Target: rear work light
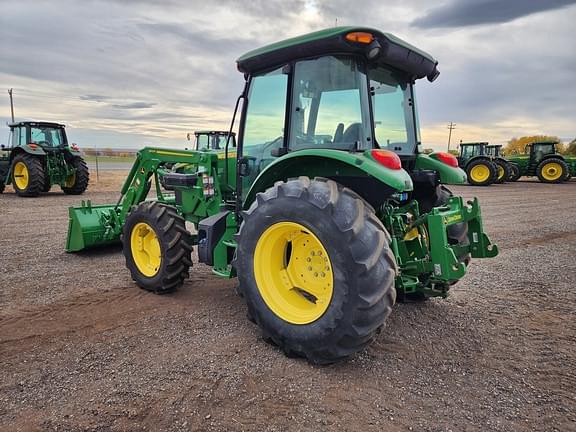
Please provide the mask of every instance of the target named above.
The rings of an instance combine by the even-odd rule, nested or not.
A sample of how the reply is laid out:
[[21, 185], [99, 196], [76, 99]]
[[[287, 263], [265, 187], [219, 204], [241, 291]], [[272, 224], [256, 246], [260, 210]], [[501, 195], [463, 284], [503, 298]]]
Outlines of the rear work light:
[[434, 154], [438, 160], [450, 166], [454, 167], [458, 167], [458, 162], [457, 158], [453, 155], [449, 153], [443, 152], [436, 152]]
[[374, 40], [374, 36], [370, 33], [364, 32], [352, 32], [347, 34], [346, 34], [345, 38], [349, 41], [354, 42], [366, 44], [370, 44]]
[[402, 168], [400, 159], [398, 155], [392, 151], [380, 149], [371, 150], [371, 154], [372, 158], [382, 165], [390, 169], [396, 170], [400, 170]]

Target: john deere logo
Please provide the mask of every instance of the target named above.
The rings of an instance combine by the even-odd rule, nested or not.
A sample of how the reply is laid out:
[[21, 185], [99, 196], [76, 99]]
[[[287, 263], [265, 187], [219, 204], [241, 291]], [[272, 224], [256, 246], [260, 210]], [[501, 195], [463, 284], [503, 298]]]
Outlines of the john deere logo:
[[462, 220], [462, 216], [458, 214], [459, 215], [449, 216], [445, 218], [445, 223], [448, 224]]

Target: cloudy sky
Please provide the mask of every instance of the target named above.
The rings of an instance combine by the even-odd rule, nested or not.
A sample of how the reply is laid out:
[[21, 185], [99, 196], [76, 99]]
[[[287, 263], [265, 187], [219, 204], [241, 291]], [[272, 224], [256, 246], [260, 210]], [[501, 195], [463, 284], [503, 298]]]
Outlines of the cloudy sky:
[[[235, 59], [246, 51], [265, 44], [335, 25], [369, 25], [395, 34], [432, 54], [439, 60], [440, 78], [435, 82], [419, 81], [418, 91], [423, 139], [426, 147], [445, 148], [449, 121], [457, 124], [452, 141], [485, 140], [502, 143], [514, 136], [541, 134], [557, 135], [568, 142], [576, 136], [576, 0], [366, 0], [249, 0], [189, 1], [181, 0], [3, 0], [0, 21], [0, 91], [0, 122], [8, 122], [9, 100], [5, 89], [14, 88], [16, 118], [65, 122], [72, 141], [87, 147], [140, 147], [146, 145], [185, 146], [185, 133], [204, 128], [228, 128], [235, 100], [242, 88], [243, 76], [236, 71]], [[5, 132], [0, 137], [2, 143], [8, 138]]]

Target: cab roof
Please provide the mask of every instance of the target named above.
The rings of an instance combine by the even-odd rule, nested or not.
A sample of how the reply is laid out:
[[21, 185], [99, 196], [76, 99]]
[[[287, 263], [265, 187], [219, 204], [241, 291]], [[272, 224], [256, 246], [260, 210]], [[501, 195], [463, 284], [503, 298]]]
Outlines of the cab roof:
[[65, 128], [65, 125], [57, 123], [52, 122], [32, 121], [21, 121], [19, 122], [10, 123], [7, 125], [11, 128], [22, 126], [35, 126], [46, 127], [61, 128]]
[[234, 132], [230, 133], [229, 131], [207, 130], [199, 130], [194, 132], [195, 135], [200, 135], [200, 134], [204, 135], [208, 134], [217, 135], [226, 135], [230, 134], [231, 135], [235, 135], [235, 133]]
[[388, 65], [404, 72], [412, 79], [418, 79], [426, 77], [432, 82], [439, 73], [437, 66], [438, 62], [429, 54], [413, 46], [392, 34], [365, 27], [347, 26], [327, 29], [284, 40], [250, 51], [237, 59], [238, 70], [243, 73], [252, 74], [269, 70], [295, 60], [324, 55], [349, 54], [362, 54], [366, 52], [367, 45], [347, 40], [345, 35], [355, 32], [361, 32], [370, 33], [382, 49], [380, 55], [372, 61], [382, 64]]

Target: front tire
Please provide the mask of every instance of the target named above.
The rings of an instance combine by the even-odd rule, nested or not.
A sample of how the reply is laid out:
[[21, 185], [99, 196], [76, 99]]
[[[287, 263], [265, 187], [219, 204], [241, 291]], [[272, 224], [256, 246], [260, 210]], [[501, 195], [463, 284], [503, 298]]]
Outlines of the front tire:
[[278, 182], [263, 193], [259, 193], [244, 217], [239, 234], [236, 262], [240, 291], [247, 304], [248, 313], [261, 328], [265, 337], [281, 347], [286, 354], [301, 356], [316, 364], [328, 364], [342, 359], [362, 349], [371, 342], [391, 311], [396, 296], [394, 281], [397, 270], [395, 259], [390, 247], [390, 237], [370, 206], [354, 192], [330, 180], [302, 177], [284, 182]]
[[22, 197], [36, 197], [43, 191], [45, 178], [44, 168], [40, 159], [27, 153], [23, 153], [16, 156], [13, 161], [12, 168], [12, 184], [16, 192], [16, 194]]
[[191, 265], [192, 239], [185, 226], [185, 221], [172, 207], [154, 201], [142, 203], [133, 209], [128, 216], [124, 225], [122, 234], [123, 250], [127, 267], [130, 271], [133, 280], [143, 289], [160, 294], [171, 292], [177, 289], [189, 275], [189, 269]]
[[68, 163], [71, 167], [75, 168], [75, 172], [69, 177], [61, 187], [64, 193], [72, 195], [77, 195], [81, 194], [85, 192], [88, 186], [89, 180], [89, 171], [85, 161], [80, 157], [75, 157]]

